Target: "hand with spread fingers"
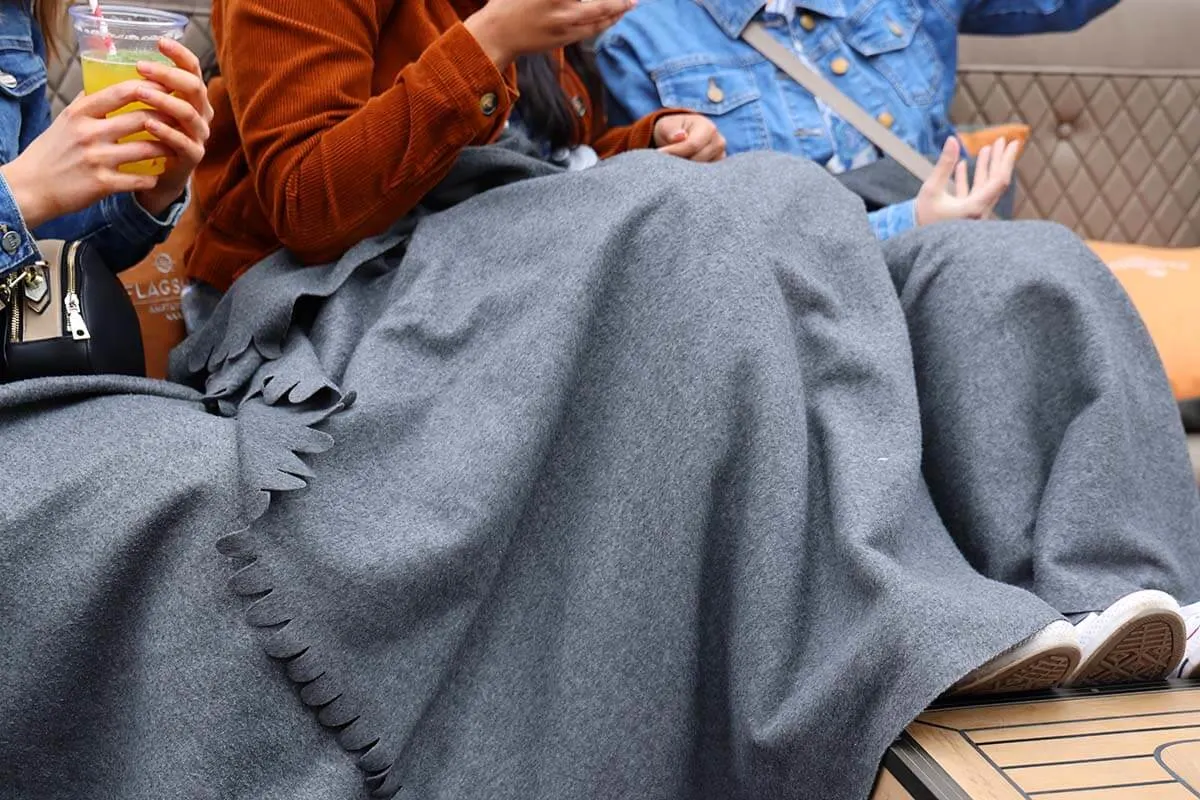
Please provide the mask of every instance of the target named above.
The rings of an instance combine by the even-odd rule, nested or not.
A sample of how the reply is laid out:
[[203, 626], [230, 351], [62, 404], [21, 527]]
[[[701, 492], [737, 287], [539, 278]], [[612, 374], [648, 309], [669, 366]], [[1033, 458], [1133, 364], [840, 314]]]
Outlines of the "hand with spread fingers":
[[1020, 151], [1020, 142], [1007, 142], [1002, 136], [994, 144], [982, 148], [977, 159], [973, 187], [968, 178], [967, 163], [961, 159], [961, 150], [958, 140], [952, 137], [947, 140], [932, 175], [923, 185], [918, 195], [916, 212], [918, 225], [962, 219], [982, 219], [990, 215], [1011, 184], [1016, 161]]

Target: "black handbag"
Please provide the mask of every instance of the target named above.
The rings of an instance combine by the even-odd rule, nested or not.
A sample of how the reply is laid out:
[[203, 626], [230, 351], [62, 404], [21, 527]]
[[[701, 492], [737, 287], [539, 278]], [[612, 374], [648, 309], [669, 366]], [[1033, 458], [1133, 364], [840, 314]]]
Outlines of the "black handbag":
[[[838, 174], [834, 176], [842, 185], [863, 199], [868, 212], [878, 211], [885, 207], [898, 204], [915, 198], [922, 187], [922, 182], [892, 158], [885, 156], [866, 165]], [[973, 162], [969, 165], [973, 169]]]
[[102, 374], [145, 376], [143, 348], [138, 316], [124, 286], [91, 246], [82, 241], [39, 240], [40, 261], [0, 276], [0, 383], [52, 376]]

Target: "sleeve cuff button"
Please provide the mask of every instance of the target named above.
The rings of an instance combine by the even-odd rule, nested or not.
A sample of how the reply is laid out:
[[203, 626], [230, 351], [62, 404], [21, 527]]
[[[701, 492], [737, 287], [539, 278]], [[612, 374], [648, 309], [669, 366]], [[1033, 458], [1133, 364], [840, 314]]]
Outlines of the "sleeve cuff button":
[[21, 243], [21, 236], [15, 231], [10, 230], [0, 237], [0, 246], [7, 255], [14, 255], [20, 249]]

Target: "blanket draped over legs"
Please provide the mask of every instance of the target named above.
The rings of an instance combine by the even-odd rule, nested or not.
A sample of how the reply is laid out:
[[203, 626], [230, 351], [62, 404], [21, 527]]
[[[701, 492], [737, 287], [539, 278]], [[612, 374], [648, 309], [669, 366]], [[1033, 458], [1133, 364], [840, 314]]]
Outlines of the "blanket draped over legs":
[[1191, 470], [1179, 414], [1155, 348], [1137, 313], [1110, 270], [1073, 234], [1061, 226], [1041, 222], [987, 223], [944, 224], [888, 243], [884, 251], [909, 323], [924, 433], [926, 479], [946, 526], [972, 564], [987, 577], [1028, 589], [1066, 614], [1103, 609], [1119, 597], [1137, 589], [1162, 589], [1185, 603], [1200, 601], [1200, 496]]
[[562, 174], [504, 147], [469, 151], [422, 211], [328, 266], [300, 269], [281, 253], [256, 266], [225, 297], [207, 326], [175, 352], [174, 375], [193, 389], [141, 381], [71, 379], [0, 388], [4, 534], [0, 539], [0, 783], [5, 797], [236, 798], [773, 798], [862, 800], [888, 743], [953, 681], [1057, 617], [1037, 596], [978, 575], [942, 523], [922, 476], [922, 432], [905, 311], [858, 201], [815, 166], [778, 155], [745, 155], [712, 167], [636, 152], [585, 172]]

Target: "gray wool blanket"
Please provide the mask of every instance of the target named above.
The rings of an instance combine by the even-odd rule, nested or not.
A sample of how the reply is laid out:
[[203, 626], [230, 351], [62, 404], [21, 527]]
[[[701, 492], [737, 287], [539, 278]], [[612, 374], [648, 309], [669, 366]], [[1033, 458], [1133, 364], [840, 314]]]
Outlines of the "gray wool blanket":
[[863, 800], [885, 749], [909, 721], [959, 677], [1056, 617], [1034, 594], [981, 576], [941, 520], [922, 475], [922, 429], [904, 308], [859, 203], [814, 165], [763, 153], [708, 166], [637, 152], [585, 172], [561, 174], [511, 148], [472, 150], [420, 211], [326, 267], [299, 268], [281, 253], [256, 266], [226, 295], [209, 324], [174, 353], [176, 384], [111, 378], [50, 380], [0, 387], [5, 497], [0, 506], [0, 798], [64, 798], [594, 798]]

